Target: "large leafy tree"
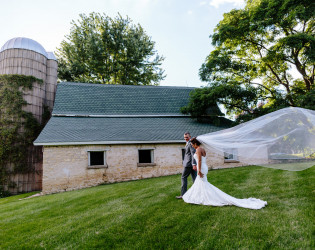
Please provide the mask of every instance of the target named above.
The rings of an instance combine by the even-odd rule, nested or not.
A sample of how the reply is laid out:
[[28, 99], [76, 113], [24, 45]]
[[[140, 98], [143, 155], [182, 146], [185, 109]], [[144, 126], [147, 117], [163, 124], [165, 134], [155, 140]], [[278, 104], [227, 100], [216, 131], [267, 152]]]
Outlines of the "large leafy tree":
[[314, 35], [315, 23], [314, 15], [315, 11], [315, 2], [307, 0], [248, 0], [244, 9], [234, 10], [225, 14], [223, 20], [219, 22], [211, 36], [214, 49], [206, 59], [200, 70], [200, 76], [203, 81], [209, 82], [209, 87], [196, 90], [194, 96], [199, 98], [192, 98], [190, 105], [183, 110], [196, 115], [197, 109], [206, 110], [209, 101], [203, 101], [210, 99], [224, 105], [229, 114], [235, 114], [239, 116], [240, 121], [247, 120], [277, 109], [288, 106], [297, 106], [315, 109], [314, 65], [315, 59], [315, 39]]
[[135, 85], [141, 85], [157, 84], [165, 78], [164, 72], [160, 66], [164, 58], [158, 55], [155, 49], [155, 44], [139, 24], [135, 26], [128, 17], [124, 18], [120, 15], [114, 18], [98, 13], [92, 13], [88, 15], [82, 14], [77, 22], [72, 21], [72, 26], [69, 34], [57, 50], [57, 55], [59, 63], [58, 76], [60, 80], [96, 83]]

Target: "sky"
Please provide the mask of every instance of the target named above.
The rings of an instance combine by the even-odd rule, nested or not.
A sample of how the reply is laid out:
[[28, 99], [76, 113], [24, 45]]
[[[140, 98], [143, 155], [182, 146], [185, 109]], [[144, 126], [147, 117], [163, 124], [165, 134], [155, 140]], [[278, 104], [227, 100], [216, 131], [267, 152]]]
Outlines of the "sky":
[[243, 8], [245, 5], [243, 0], [52, 0], [0, 0], [0, 48], [7, 41], [15, 37], [28, 37], [38, 42], [48, 51], [54, 51], [59, 47], [61, 42], [70, 31], [72, 20], [77, 21], [81, 13], [88, 14], [92, 12], [104, 13], [111, 17], [115, 17], [119, 13], [124, 17], [128, 16], [135, 24], [140, 24], [155, 43], [155, 48], [158, 54], [166, 57], [161, 67], [165, 70], [166, 78], [160, 82], [160, 86], [178, 86], [199, 87], [208, 85], [201, 81], [198, 74], [200, 67], [213, 48], [209, 37], [218, 23], [223, 19], [223, 14], [228, 12], [235, 8]]

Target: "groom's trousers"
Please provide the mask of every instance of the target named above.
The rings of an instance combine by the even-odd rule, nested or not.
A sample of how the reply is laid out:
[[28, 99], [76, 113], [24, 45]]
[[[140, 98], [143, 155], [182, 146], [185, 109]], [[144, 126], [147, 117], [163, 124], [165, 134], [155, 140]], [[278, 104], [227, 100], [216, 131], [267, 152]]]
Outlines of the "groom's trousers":
[[184, 169], [182, 174], [181, 183], [182, 181], [181, 192], [181, 196], [182, 196], [186, 193], [187, 189], [187, 178], [188, 178], [190, 174], [192, 177], [193, 182], [195, 181], [197, 174], [197, 172], [191, 167], [184, 167]]

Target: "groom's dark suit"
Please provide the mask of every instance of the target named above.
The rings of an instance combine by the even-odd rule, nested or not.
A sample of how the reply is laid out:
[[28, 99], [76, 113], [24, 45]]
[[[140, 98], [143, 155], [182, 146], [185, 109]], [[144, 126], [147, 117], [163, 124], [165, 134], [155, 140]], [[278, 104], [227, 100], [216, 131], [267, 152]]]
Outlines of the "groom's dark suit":
[[197, 172], [194, 170], [192, 165], [196, 165], [196, 162], [193, 156], [194, 156], [195, 150], [192, 146], [190, 142], [190, 141], [186, 143], [185, 150], [184, 158], [183, 163], [183, 167], [184, 167], [181, 180], [182, 180], [181, 192], [181, 196], [182, 196], [186, 193], [187, 189], [187, 179], [190, 174], [191, 174], [193, 182], [194, 182], [197, 175]]

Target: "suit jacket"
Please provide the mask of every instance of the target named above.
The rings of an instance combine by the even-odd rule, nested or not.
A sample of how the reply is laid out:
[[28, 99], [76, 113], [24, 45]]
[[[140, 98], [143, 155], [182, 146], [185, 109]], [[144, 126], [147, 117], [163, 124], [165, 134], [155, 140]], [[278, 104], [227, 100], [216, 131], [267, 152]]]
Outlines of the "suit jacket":
[[185, 149], [185, 153], [183, 163], [183, 167], [192, 167], [192, 165], [197, 165], [195, 160], [193, 156], [194, 156], [195, 152], [195, 150], [191, 144], [190, 141], [186, 144]]

